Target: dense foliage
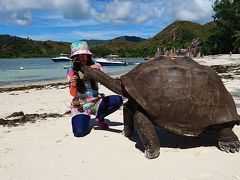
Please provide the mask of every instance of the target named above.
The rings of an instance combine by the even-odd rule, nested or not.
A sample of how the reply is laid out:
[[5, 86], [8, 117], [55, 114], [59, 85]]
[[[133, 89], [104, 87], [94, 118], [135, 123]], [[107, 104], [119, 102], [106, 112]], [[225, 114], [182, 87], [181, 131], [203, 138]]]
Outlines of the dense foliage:
[[48, 41], [35, 41], [28, 38], [28, 39], [7, 35], [1, 35], [0, 38], [0, 56], [1, 58], [6, 57], [6, 58], [21, 57], [23, 58], [28, 57], [53, 57], [58, 55], [61, 53], [68, 53], [69, 51], [69, 43], [60, 42]]
[[235, 53], [240, 53], [240, 31], [239, 33], [240, 27], [240, 1], [238, 0], [216, 0], [213, 6], [215, 13], [214, 17], [214, 21], [216, 25], [211, 34], [207, 40], [204, 44], [203, 48], [203, 52], [207, 54], [214, 54], [234, 52]]

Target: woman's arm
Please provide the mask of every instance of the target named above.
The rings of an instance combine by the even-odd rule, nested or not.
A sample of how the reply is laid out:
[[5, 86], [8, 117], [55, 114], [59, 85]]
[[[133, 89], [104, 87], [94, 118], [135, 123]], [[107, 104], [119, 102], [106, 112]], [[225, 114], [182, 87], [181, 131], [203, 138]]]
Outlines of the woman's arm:
[[77, 95], [77, 90], [76, 86], [71, 86], [70, 84], [70, 92], [71, 96], [76, 97]]
[[76, 82], [77, 76], [74, 75], [74, 72], [71, 67], [69, 70], [68, 68], [67, 74], [67, 78], [70, 84], [69, 85], [70, 96], [71, 94], [74, 98], [77, 94], [77, 89], [76, 84], [77, 80]]
[[74, 77], [70, 77], [70, 93], [73, 97], [77, 96], [77, 89], [76, 84], [77, 80], [76, 82], [77, 76], [72, 76]]

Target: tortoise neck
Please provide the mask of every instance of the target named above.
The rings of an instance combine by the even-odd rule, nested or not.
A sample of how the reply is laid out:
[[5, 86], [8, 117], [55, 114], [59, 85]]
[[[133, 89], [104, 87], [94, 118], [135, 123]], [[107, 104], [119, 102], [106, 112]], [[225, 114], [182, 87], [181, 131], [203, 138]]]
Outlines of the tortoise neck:
[[85, 66], [81, 68], [81, 69], [84, 73], [92, 79], [96, 80], [97, 81], [109, 89], [118, 94], [123, 95], [123, 93], [121, 85], [121, 81], [119, 80], [117, 80], [107, 75], [101, 71], [99, 70], [97, 70], [87, 66]]

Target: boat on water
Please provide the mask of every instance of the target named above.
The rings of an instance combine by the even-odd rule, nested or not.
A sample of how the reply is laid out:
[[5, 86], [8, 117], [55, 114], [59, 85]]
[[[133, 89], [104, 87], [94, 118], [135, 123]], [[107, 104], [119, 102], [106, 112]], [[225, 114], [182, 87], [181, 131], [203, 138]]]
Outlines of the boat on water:
[[53, 60], [55, 62], [68, 62], [72, 60], [68, 57], [68, 54], [61, 53], [59, 57], [51, 58], [51, 60]]
[[98, 63], [103, 66], [126, 66], [129, 64], [125, 61], [117, 61], [109, 59], [103, 58], [98, 58], [93, 60], [97, 63]]
[[121, 60], [123, 59], [117, 55], [111, 54], [110, 54], [106, 56], [107, 59], [116, 60], [122, 61]]

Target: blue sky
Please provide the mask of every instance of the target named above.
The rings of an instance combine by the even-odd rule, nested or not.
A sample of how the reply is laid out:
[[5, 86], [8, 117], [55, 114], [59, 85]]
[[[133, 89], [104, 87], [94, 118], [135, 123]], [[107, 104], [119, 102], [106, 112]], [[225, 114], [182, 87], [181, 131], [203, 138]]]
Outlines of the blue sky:
[[28, 37], [35, 40], [48, 40], [65, 41], [70, 42], [79, 39], [111, 39], [122, 35], [137, 36], [147, 38], [151, 37], [155, 35], [168, 25], [176, 20], [188, 20], [202, 24], [211, 21], [213, 13], [212, 6], [215, 0], [0, 0], [0, 34], [8, 34], [23, 37]]

